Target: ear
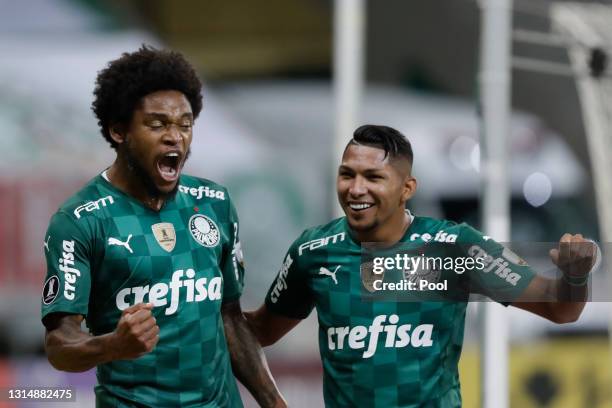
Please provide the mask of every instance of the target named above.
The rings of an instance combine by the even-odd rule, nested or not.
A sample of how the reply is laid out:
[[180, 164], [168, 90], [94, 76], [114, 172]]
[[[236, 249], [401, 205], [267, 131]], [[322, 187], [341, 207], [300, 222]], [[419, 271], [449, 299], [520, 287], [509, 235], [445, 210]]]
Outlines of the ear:
[[126, 132], [124, 126], [122, 126], [118, 124], [114, 124], [114, 125], [109, 126], [108, 131], [110, 136], [113, 140], [115, 142], [119, 145], [123, 144], [125, 142], [126, 138]]
[[415, 194], [417, 187], [417, 180], [413, 177], [411, 175], [407, 175], [404, 179], [402, 189], [403, 187], [401, 198], [404, 203], [410, 199], [411, 199], [414, 194]]

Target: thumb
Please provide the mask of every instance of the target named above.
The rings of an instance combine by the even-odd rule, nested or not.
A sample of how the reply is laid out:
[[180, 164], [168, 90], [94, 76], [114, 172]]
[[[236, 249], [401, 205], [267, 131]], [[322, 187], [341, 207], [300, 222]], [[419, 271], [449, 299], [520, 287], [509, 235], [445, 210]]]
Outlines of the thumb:
[[558, 266], [559, 258], [559, 250], [557, 249], [552, 249], [549, 251], [549, 255], [551, 259], [551, 260], [554, 264]]

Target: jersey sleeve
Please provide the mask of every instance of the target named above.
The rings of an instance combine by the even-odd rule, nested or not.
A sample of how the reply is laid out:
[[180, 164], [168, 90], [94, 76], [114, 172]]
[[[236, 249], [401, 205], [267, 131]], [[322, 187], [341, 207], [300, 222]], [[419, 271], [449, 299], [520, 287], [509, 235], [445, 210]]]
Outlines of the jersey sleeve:
[[239, 299], [242, 293], [244, 282], [244, 261], [241, 243], [239, 237], [239, 222], [237, 212], [233, 204], [230, 199], [229, 204], [229, 213], [227, 226], [229, 239], [226, 249], [226, 254], [223, 259], [221, 270], [223, 277], [223, 302], [230, 302]]
[[303, 319], [307, 317], [314, 307], [314, 300], [307, 281], [308, 277], [307, 270], [300, 266], [298, 256], [299, 239], [291, 245], [285, 256], [282, 265], [267, 294], [265, 301], [266, 307], [274, 313], [290, 318]]
[[59, 212], [52, 217], [45, 236], [44, 252], [45, 252], [47, 271], [42, 294], [41, 311], [43, 324], [46, 316], [55, 312], [60, 312], [87, 316], [91, 284], [91, 272], [90, 268], [93, 243], [68, 214]]
[[506, 247], [468, 225], [463, 224], [460, 239], [461, 244], [468, 257], [474, 259], [476, 268], [467, 273], [470, 281], [470, 292], [482, 294], [497, 302], [508, 305], [518, 298], [537, 274], [522, 258]]

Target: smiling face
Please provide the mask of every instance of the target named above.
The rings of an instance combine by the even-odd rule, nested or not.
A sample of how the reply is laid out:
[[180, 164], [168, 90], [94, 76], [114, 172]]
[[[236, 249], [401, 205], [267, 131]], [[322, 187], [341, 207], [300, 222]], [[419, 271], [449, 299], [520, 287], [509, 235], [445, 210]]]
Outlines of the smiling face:
[[405, 221], [405, 203], [414, 193], [416, 189], [416, 180], [410, 176], [410, 164], [406, 159], [385, 157], [385, 151], [379, 148], [363, 145], [349, 144], [344, 153], [337, 177], [337, 191], [339, 202], [347, 218], [348, 224], [360, 241], [381, 242], [387, 242], [400, 238], [406, 226]]
[[120, 179], [118, 184], [126, 186], [126, 190], [139, 198], [143, 192], [138, 191], [143, 185], [145, 194], [151, 197], [161, 197], [169, 195], [176, 191], [180, 173], [188, 156], [192, 137], [193, 115], [190, 104], [184, 95], [180, 92], [171, 90], [153, 92], [143, 97], [134, 112], [131, 120], [125, 131], [115, 128], [111, 129], [111, 136], [119, 144], [118, 153], [124, 164], [122, 170], [116, 173]]

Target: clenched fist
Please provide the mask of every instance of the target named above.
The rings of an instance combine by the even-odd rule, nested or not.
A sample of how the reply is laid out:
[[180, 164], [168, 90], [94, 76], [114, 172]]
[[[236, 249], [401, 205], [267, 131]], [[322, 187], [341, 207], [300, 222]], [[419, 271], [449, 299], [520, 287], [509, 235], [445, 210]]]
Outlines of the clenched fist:
[[559, 267], [565, 276], [570, 279], [584, 280], [583, 284], [586, 283], [587, 277], [594, 265], [597, 259], [597, 247], [595, 243], [586, 239], [580, 234], [573, 235], [566, 233], [560, 239], [558, 248], [551, 250], [549, 254], [553, 263]]
[[149, 303], [139, 303], [124, 310], [113, 334], [113, 345], [115, 349], [116, 359], [135, 359], [151, 351], [155, 346], [159, 340], [159, 334], [160, 330], [155, 318], [151, 312], [153, 305]]

